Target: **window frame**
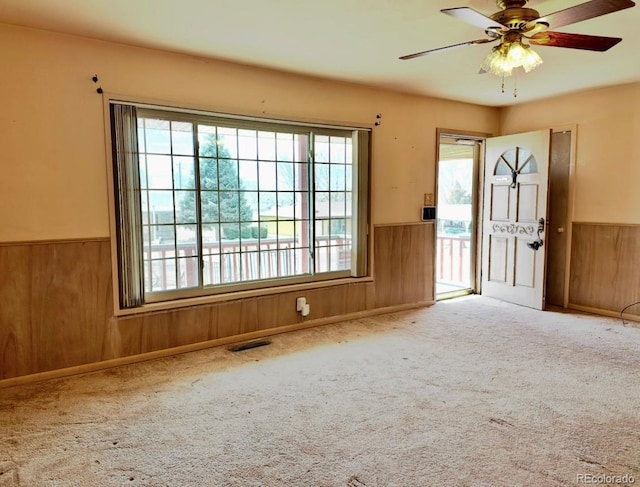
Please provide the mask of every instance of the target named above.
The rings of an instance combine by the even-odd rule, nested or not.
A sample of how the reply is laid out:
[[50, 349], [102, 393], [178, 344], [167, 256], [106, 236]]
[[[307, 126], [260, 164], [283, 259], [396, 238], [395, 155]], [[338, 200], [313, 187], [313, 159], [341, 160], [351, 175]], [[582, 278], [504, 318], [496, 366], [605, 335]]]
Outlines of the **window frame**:
[[[311, 133], [344, 137], [347, 132], [351, 134], [353, 157], [351, 212], [352, 225], [351, 240], [351, 268], [347, 270], [316, 273], [314, 268], [310, 269], [310, 274], [220, 284], [206, 285], [200, 281], [200, 287], [150, 292], [144, 291], [143, 304], [132, 307], [122, 307], [119, 297], [121, 284], [117, 269], [119, 261], [118, 246], [115, 238], [118, 223], [116, 207], [117, 193], [114, 177], [115, 156], [112, 152], [111, 144], [107, 143], [107, 160], [109, 168], [109, 188], [112, 260], [114, 287], [114, 307], [117, 315], [124, 315], [154, 309], [168, 309], [205, 302], [212, 302], [305, 289], [372, 280], [370, 269], [371, 242], [369, 238], [371, 223], [369, 217], [369, 177], [371, 161], [370, 152], [372, 141], [372, 126], [332, 124], [304, 121], [275, 119], [214, 112], [197, 108], [173, 107], [167, 104], [151, 103], [106, 95], [105, 100], [105, 123], [108, 142], [112, 141], [110, 109], [112, 105], [134, 105], [140, 112], [138, 118], [160, 118], [173, 121], [203, 122], [208, 125], [231, 126], [236, 129], [246, 129], [262, 131], [273, 131], [307, 135]], [[311, 175], [308, 189], [309, 205], [310, 248], [312, 252], [316, 249], [315, 228], [317, 220], [313, 217], [313, 205], [315, 198], [315, 186]], [[306, 162], [312, 174], [316, 161], [311, 156]], [[313, 153], [313, 139], [309, 138], [309, 151]], [[203, 255], [201, 251], [198, 256], [201, 268]], [[311, 259], [310, 266], [314, 266], [315, 260]], [[201, 229], [202, 220], [197, 223]]]

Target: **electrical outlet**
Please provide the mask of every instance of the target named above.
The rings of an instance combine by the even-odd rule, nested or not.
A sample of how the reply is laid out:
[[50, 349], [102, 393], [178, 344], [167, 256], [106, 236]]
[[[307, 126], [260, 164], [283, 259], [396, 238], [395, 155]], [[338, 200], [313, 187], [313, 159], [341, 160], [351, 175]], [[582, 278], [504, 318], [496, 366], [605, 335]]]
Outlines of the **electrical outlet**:
[[298, 297], [296, 300], [296, 310], [299, 312], [303, 312], [305, 306], [308, 306], [305, 297]]

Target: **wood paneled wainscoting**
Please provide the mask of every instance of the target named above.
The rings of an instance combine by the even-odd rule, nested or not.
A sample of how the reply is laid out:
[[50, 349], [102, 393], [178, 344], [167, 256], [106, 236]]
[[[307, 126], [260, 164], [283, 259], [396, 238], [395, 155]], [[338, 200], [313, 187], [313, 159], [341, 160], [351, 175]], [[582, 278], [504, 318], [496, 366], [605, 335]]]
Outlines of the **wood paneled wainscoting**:
[[[569, 290], [569, 307], [576, 309], [614, 316], [618, 316], [621, 310], [630, 304], [640, 301], [640, 225], [585, 223], [574, 222], [572, 230], [571, 268]], [[629, 318], [636, 320], [640, 317], [640, 304], [629, 308], [625, 313]]]
[[[433, 304], [433, 257], [434, 227], [430, 222], [400, 225], [376, 226], [374, 230], [374, 279], [322, 287], [280, 293], [117, 318], [113, 313], [110, 243], [109, 239], [0, 244], [0, 386], [41, 378], [60, 376], [181, 352], [382, 312]], [[311, 313], [303, 324], [295, 310], [295, 297], [305, 294], [311, 306]]]

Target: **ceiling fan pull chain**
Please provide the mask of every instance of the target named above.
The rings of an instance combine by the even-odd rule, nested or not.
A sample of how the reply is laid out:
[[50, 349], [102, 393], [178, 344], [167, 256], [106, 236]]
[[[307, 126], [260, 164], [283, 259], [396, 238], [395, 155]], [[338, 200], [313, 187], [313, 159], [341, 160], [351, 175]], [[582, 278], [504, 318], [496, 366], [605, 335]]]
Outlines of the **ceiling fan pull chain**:
[[517, 69], [514, 74], [514, 89], [513, 94], [514, 98], [517, 98], [517, 84], [518, 78]]
[[501, 92], [504, 93], [505, 91], [505, 77], [503, 74], [502, 79], [502, 83]]

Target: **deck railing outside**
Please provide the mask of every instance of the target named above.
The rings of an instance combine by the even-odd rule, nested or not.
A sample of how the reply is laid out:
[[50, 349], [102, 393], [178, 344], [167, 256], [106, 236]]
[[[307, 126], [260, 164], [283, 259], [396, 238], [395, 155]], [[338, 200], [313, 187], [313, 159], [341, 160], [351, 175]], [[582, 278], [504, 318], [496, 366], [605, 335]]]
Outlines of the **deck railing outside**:
[[[303, 275], [309, 273], [309, 249], [301, 247], [300, 242], [294, 237], [232, 240], [223, 240], [219, 243], [204, 245], [202, 251], [204, 285], [231, 283], [235, 282]], [[198, 270], [199, 260], [195, 243], [180, 244], [166, 243], [145, 247], [144, 259], [147, 291], [160, 291], [186, 288], [198, 286]], [[316, 237], [315, 246], [316, 273], [350, 269], [351, 238]]]
[[471, 287], [470, 271], [470, 237], [467, 235], [438, 235], [437, 238], [436, 278], [437, 288], [436, 292], [439, 293], [459, 289], [463, 289]]

